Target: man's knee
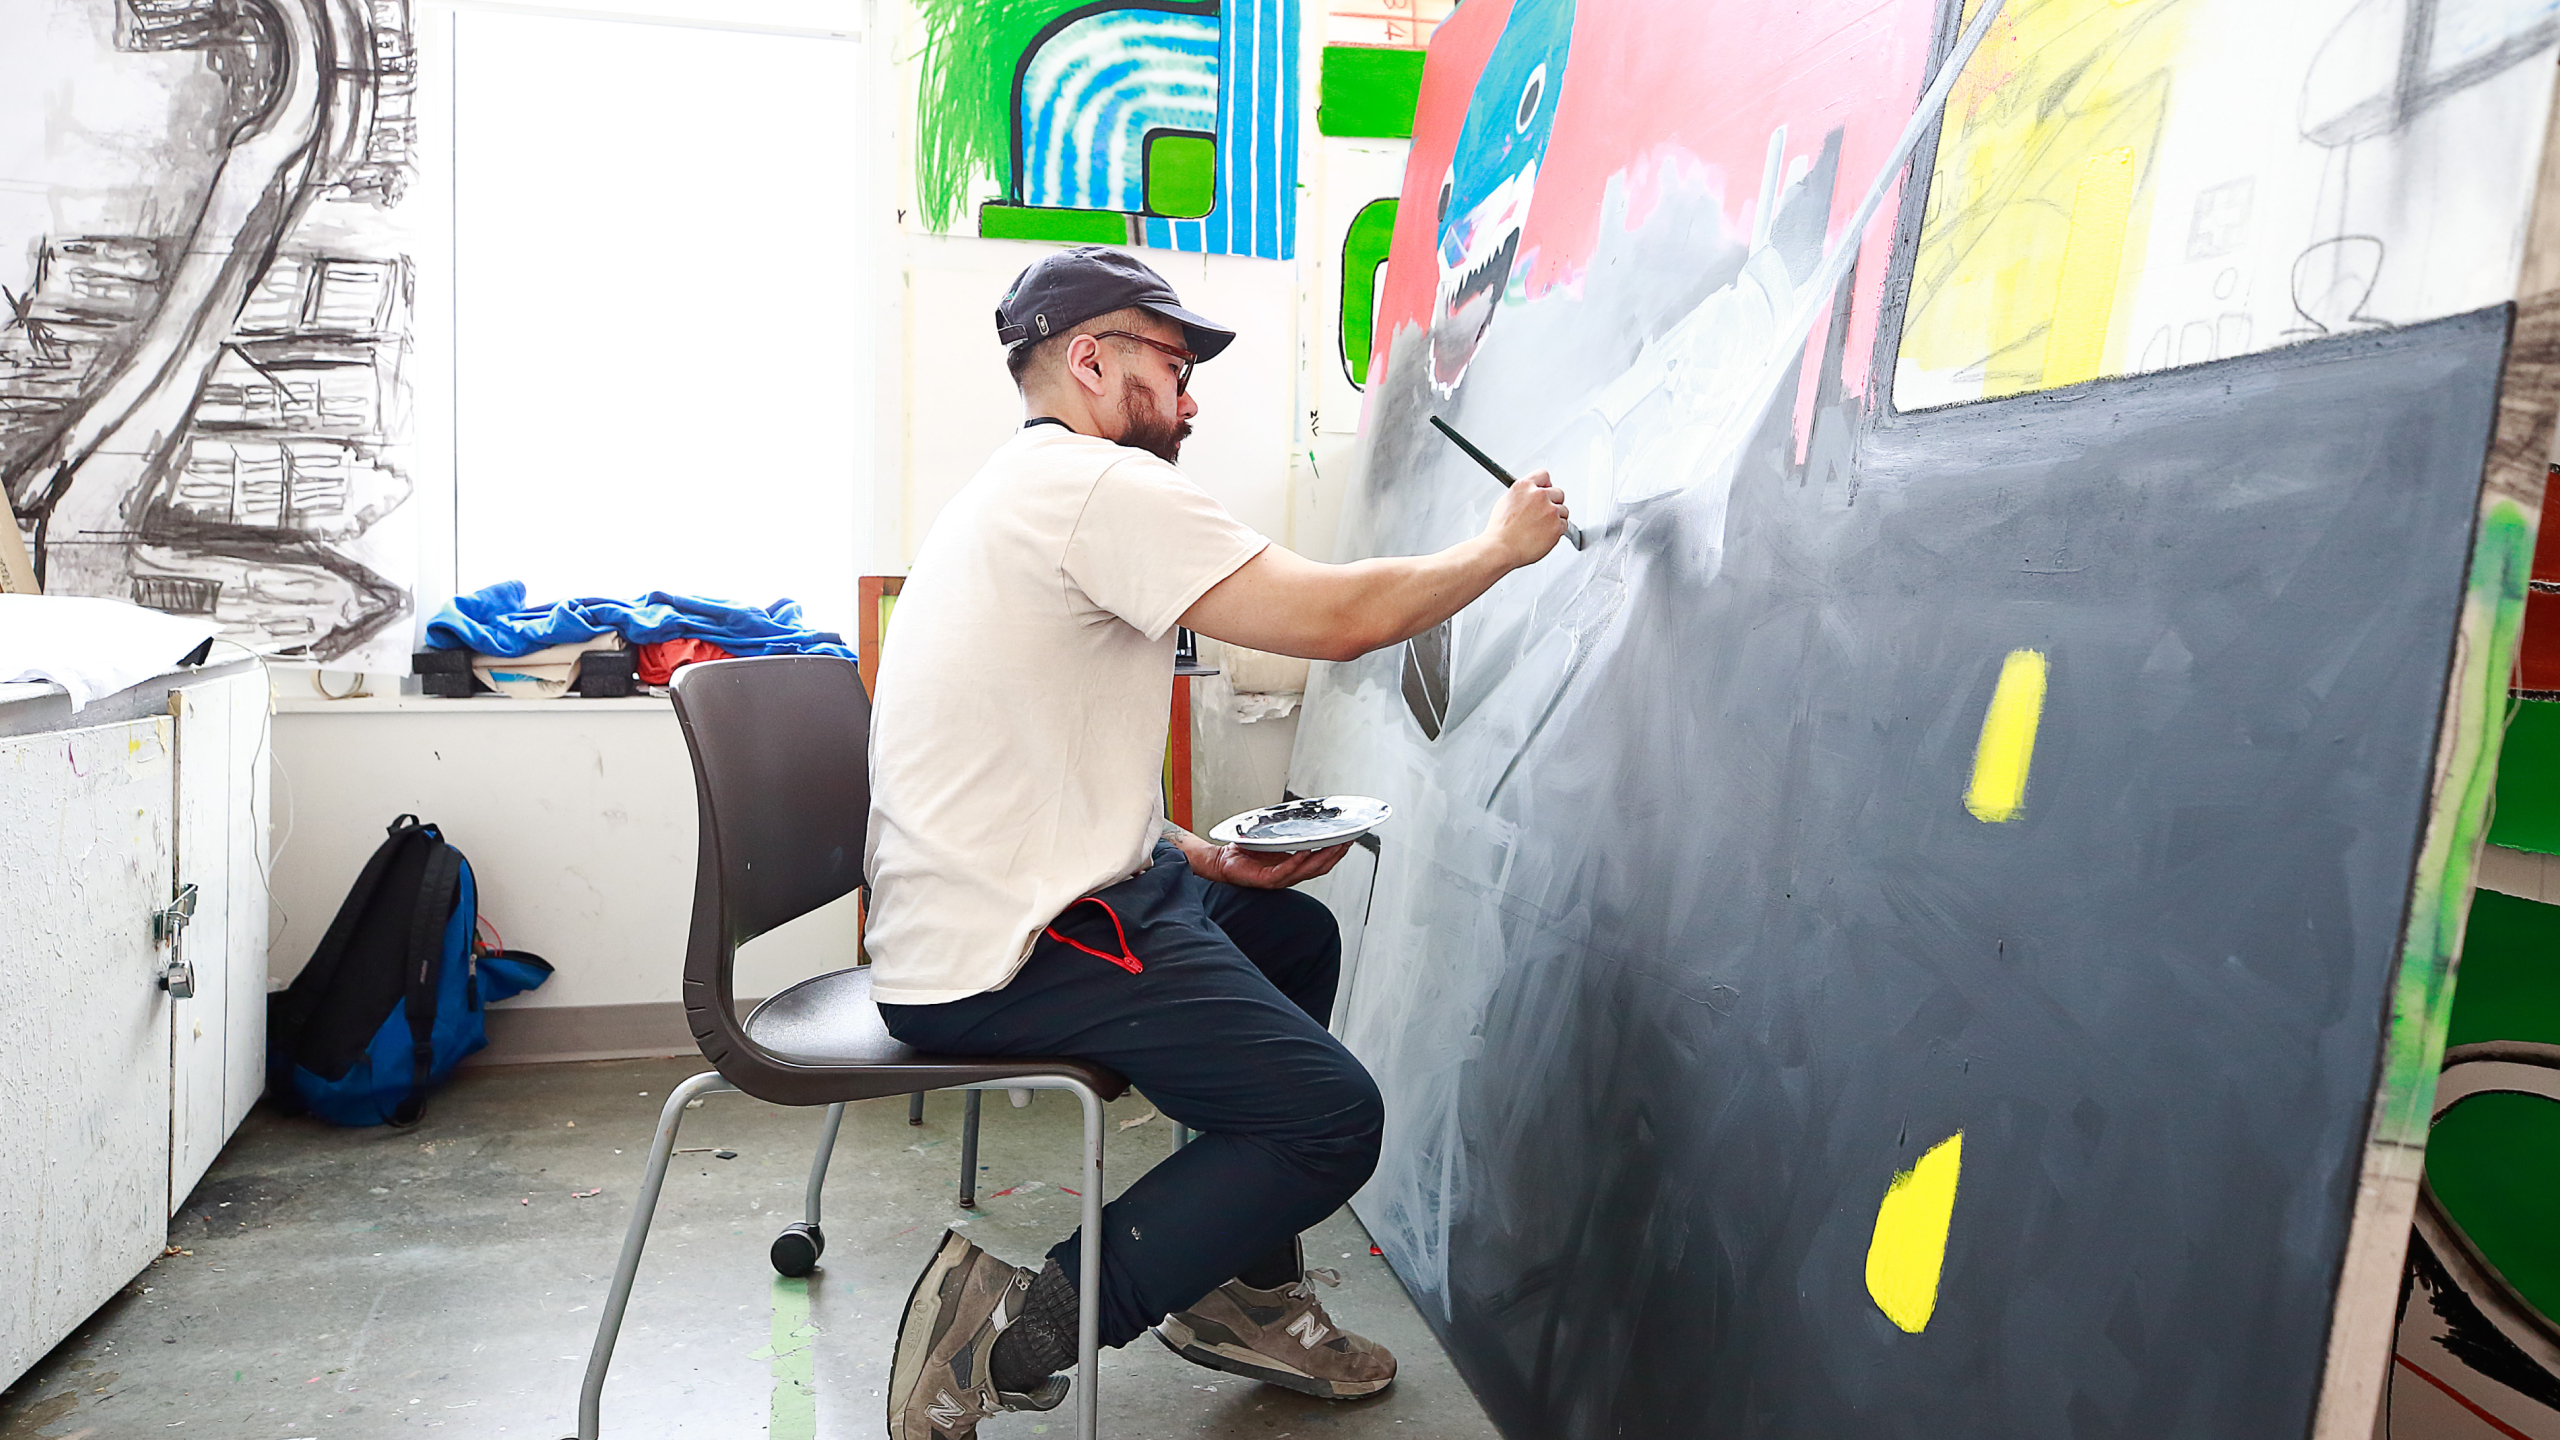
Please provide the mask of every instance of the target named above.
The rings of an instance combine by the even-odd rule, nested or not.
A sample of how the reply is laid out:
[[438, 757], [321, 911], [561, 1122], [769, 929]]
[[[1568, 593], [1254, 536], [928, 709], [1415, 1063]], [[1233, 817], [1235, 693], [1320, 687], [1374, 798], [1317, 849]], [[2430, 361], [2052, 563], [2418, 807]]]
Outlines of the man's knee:
[[1345, 1052], [1337, 1069], [1309, 1096], [1320, 1124], [1320, 1134], [1302, 1151], [1313, 1166], [1347, 1194], [1367, 1181], [1378, 1161], [1384, 1122], [1384, 1100], [1374, 1080], [1359, 1063]]
[[1299, 891], [1266, 892], [1257, 920], [1260, 934], [1254, 937], [1255, 962], [1283, 992], [1322, 1021], [1329, 1019], [1339, 981], [1342, 950], [1340, 927], [1328, 905]]
[[1353, 1186], [1364, 1184], [1375, 1170], [1381, 1151], [1385, 1115], [1383, 1097], [1373, 1078], [1362, 1068], [1358, 1073], [1362, 1097], [1357, 1112], [1357, 1177]]
[[1273, 969], [1338, 971], [1341, 952], [1340, 928], [1330, 908], [1317, 898], [1297, 890], [1250, 890], [1216, 886], [1221, 893], [1212, 911], [1215, 921], [1266, 974]]
[[1330, 907], [1313, 896], [1299, 890], [1286, 890], [1273, 893], [1279, 922], [1309, 956], [1338, 967], [1341, 951], [1340, 927]]

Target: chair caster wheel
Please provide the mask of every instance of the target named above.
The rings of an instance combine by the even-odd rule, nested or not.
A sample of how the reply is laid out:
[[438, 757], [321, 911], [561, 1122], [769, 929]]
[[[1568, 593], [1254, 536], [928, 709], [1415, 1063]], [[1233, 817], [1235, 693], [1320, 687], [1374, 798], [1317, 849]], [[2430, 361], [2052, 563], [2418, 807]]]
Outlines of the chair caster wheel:
[[770, 1252], [770, 1260], [776, 1272], [785, 1277], [802, 1277], [814, 1270], [824, 1250], [825, 1242], [821, 1227], [803, 1222], [794, 1222], [785, 1228], [773, 1243]]

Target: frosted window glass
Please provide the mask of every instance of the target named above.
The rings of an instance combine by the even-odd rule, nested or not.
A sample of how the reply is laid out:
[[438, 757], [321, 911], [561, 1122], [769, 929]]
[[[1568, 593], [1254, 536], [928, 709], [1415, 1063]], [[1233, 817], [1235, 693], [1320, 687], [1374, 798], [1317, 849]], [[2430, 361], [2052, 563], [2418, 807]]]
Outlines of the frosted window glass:
[[453, 14], [454, 368], [457, 586], [522, 578], [538, 599], [668, 590], [757, 603], [795, 597], [819, 626], [852, 633], [857, 557], [868, 552], [869, 321], [855, 179], [863, 78], [858, 42], [495, 11]]

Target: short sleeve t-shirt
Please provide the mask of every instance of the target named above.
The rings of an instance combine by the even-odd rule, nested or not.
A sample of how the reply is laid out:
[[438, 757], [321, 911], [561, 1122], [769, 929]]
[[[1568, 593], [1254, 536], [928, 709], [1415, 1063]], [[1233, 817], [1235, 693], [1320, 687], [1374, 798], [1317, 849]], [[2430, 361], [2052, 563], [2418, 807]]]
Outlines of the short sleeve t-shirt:
[[898, 598], [876, 673], [871, 739], [872, 800], [865, 867], [871, 886], [866, 937], [879, 1001], [938, 1004], [1005, 986], [1043, 928], [1078, 898], [1144, 869], [1162, 825], [1161, 784], [1177, 619], [1270, 543], [1155, 455], [1048, 424], [1023, 430], [999, 450], [937, 517]]

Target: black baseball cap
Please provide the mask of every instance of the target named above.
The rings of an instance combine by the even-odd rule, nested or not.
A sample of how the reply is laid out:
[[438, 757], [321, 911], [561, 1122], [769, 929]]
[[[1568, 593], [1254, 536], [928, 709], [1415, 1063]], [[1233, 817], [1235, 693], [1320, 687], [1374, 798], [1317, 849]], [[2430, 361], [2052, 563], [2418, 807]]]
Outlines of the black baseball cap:
[[1142, 307], [1179, 324], [1185, 332], [1187, 347], [1200, 362], [1216, 357], [1235, 337], [1235, 332], [1182, 307], [1174, 290], [1157, 272], [1127, 252], [1101, 246], [1077, 246], [1046, 255], [1021, 271], [996, 310], [997, 338], [1009, 349], [1060, 334], [1097, 316], [1131, 306]]

